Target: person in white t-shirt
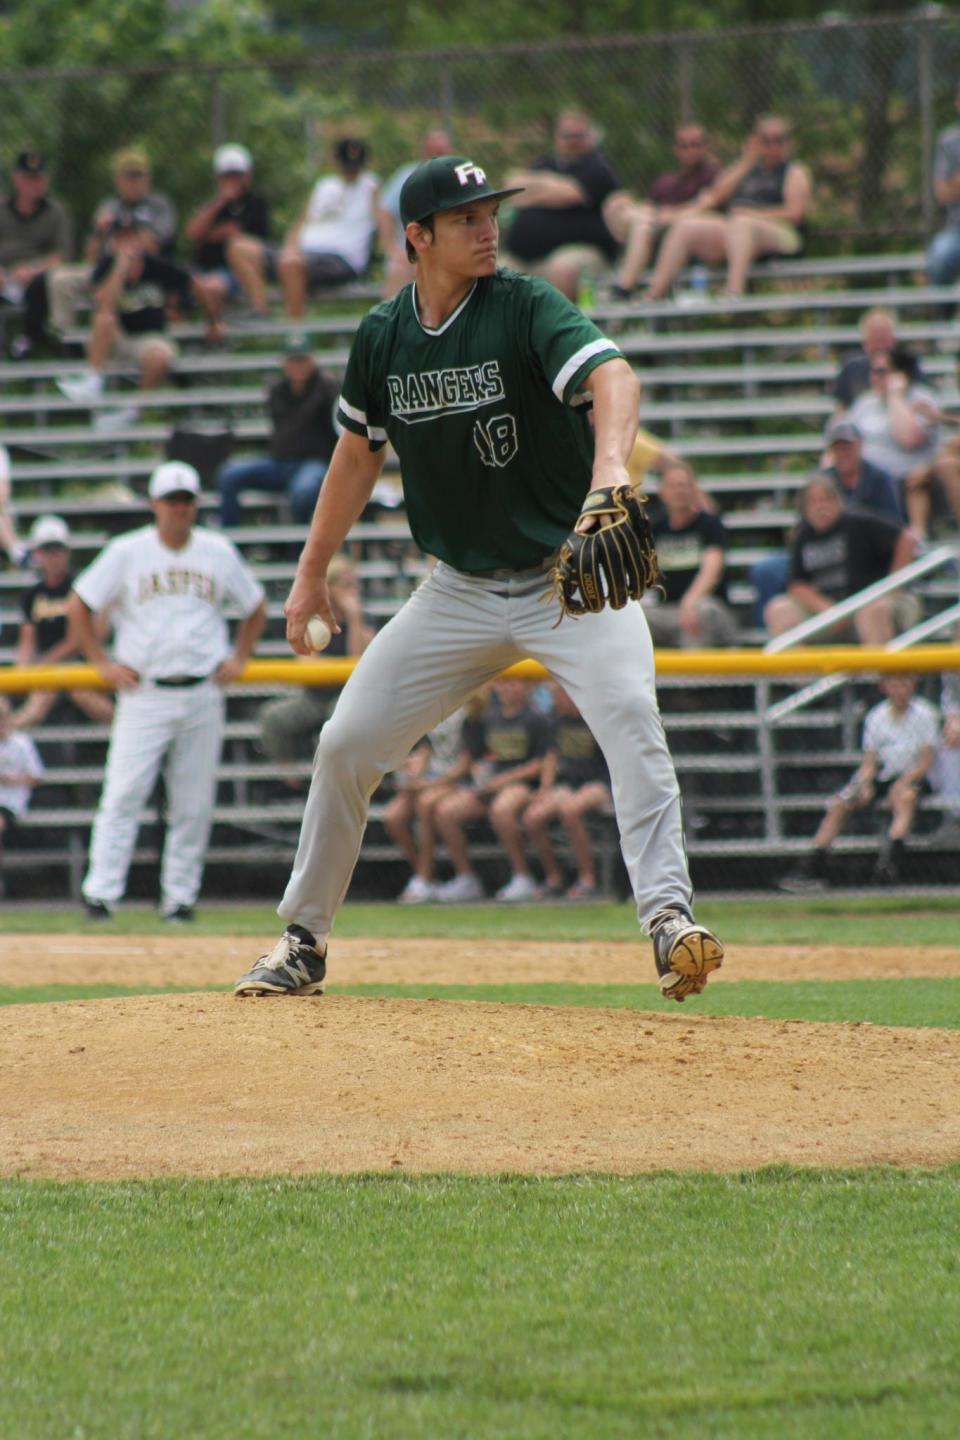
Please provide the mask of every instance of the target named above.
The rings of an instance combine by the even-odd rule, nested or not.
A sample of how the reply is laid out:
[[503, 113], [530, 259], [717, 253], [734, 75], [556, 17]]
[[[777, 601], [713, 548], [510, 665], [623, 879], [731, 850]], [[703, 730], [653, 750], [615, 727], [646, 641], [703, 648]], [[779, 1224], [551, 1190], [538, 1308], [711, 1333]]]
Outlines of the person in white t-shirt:
[[336, 286], [361, 278], [369, 264], [377, 228], [378, 177], [366, 168], [368, 151], [363, 140], [347, 138], [338, 141], [334, 151], [339, 173], [319, 178], [301, 215], [288, 232], [278, 263], [278, 276], [289, 316], [296, 319], [303, 317], [310, 286]]
[[0, 694], [0, 857], [5, 843], [26, 811], [34, 788], [43, 777], [44, 767], [33, 741], [15, 729], [12, 707], [6, 696]]
[[897, 883], [904, 843], [912, 830], [917, 806], [935, 756], [939, 733], [939, 717], [936, 707], [916, 695], [916, 678], [909, 674], [890, 674], [879, 685], [886, 698], [866, 713], [863, 735], [863, 758], [852, 779], [831, 799], [814, 839], [812, 855], [806, 856], [798, 868], [781, 882], [781, 888], [801, 893], [828, 883], [827, 851], [853, 813], [878, 804], [891, 815], [872, 874], [876, 884]]
[[862, 457], [870, 464], [882, 469], [895, 481], [902, 504], [904, 488], [911, 473], [932, 463], [939, 450], [938, 402], [935, 393], [917, 380], [918, 362], [908, 351], [900, 347], [888, 352], [876, 352], [870, 356], [870, 387], [855, 400], [844, 417], [857, 426], [862, 436]]
[[[939, 746], [931, 774], [931, 782], [938, 795], [942, 810], [942, 825], [933, 838], [939, 844], [960, 849], [960, 672], [951, 671], [943, 673], [940, 703], [943, 723]], [[954, 638], [954, 643], [960, 643], [960, 631]]]
[[[163, 766], [167, 797], [167, 827], [161, 867], [161, 914], [172, 921], [190, 921], [199, 891], [213, 811], [225, 705], [223, 690], [241, 673], [265, 624], [266, 609], [263, 589], [231, 543], [220, 534], [195, 527], [200, 480], [193, 466], [174, 461], [162, 464], [151, 476], [148, 492], [156, 523], [115, 538], [75, 581], [68, 606], [71, 631], [86, 657], [118, 695], [102, 795], [92, 831], [89, 864], [81, 890], [89, 918], [110, 919], [114, 903], [122, 898], [143, 808]], [[110, 607], [114, 628], [113, 658], [104, 649], [93, 625], [93, 614]], [[241, 615], [231, 647], [225, 611], [229, 607]]]

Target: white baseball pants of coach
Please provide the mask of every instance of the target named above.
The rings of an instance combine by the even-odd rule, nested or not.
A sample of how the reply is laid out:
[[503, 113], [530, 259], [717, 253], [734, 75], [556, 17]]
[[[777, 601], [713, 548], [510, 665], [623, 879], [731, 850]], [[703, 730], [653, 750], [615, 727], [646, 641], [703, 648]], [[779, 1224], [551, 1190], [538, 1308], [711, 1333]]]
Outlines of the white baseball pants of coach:
[[173, 689], [156, 687], [146, 680], [136, 689], [118, 694], [102, 795], [92, 830], [89, 864], [81, 889], [86, 898], [112, 903], [124, 894], [142, 812], [162, 766], [164, 770], [167, 799], [167, 826], [161, 866], [161, 908], [165, 911], [194, 904], [200, 890], [216, 792], [217, 770], [222, 741], [225, 702], [222, 690], [211, 679], [195, 686]]
[[357, 862], [372, 794], [384, 774], [400, 765], [413, 746], [478, 688], [522, 657], [539, 661], [569, 694], [595, 735], [608, 763], [623, 855], [642, 925], [666, 905], [690, 905], [692, 894], [683, 842], [679, 789], [656, 701], [652, 639], [640, 603], [560, 622], [559, 602], [542, 574], [501, 581], [473, 578], [440, 563], [363, 653], [319, 739], [295, 863], [278, 914], [321, 938], [328, 936]]

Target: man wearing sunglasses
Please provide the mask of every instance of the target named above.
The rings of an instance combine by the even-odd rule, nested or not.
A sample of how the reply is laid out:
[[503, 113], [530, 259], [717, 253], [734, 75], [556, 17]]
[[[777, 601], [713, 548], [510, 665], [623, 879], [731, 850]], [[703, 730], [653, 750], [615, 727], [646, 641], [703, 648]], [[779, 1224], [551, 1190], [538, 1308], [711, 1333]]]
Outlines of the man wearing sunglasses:
[[775, 116], [763, 117], [745, 143], [740, 159], [723, 171], [713, 186], [699, 194], [696, 211], [683, 217], [673, 225], [665, 239], [646, 296], [647, 300], [663, 300], [681, 269], [692, 259], [714, 265], [726, 264], [726, 296], [732, 300], [743, 296], [750, 267], [756, 260], [769, 255], [794, 256], [803, 250], [807, 217], [812, 199], [812, 183], [808, 167], [790, 158], [790, 132], [787, 122]]

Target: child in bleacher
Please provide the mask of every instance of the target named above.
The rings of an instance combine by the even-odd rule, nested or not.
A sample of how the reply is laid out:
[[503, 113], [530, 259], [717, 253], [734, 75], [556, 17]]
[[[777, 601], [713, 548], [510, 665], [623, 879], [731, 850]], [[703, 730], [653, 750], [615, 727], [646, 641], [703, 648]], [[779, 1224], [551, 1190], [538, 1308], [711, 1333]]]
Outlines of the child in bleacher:
[[18, 733], [14, 729], [12, 707], [5, 695], [0, 695], [0, 856], [6, 842], [27, 809], [33, 789], [43, 779], [44, 767], [33, 741], [28, 736]]
[[871, 877], [878, 884], [896, 883], [905, 842], [912, 830], [918, 804], [926, 784], [938, 740], [939, 720], [935, 706], [916, 695], [916, 678], [908, 674], [890, 674], [879, 685], [886, 698], [866, 713], [863, 735], [863, 758], [853, 777], [830, 801], [814, 839], [813, 850], [792, 873], [779, 882], [782, 889], [798, 893], [823, 888], [829, 881], [828, 850], [854, 813], [877, 805], [891, 815]]

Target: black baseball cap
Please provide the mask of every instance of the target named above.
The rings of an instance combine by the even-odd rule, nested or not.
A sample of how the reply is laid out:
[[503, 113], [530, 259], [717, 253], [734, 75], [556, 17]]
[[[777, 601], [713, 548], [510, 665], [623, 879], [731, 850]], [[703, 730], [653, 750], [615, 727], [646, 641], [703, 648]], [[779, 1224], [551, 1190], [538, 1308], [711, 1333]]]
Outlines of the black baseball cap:
[[341, 163], [348, 167], [361, 168], [366, 162], [368, 155], [368, 148], [363, 140], [356, 138], [343, 138], [338, 141], [335, 147], [335, 152]]
[[418, 165], [403, 184], [400, 195], [400, 218], [403, 225], [424, 220], [430, 215], [481, 199], [501, 198], [520, 193], [524, 187], [509, 189], [495, 189], [488, 181], [484, 170], [465, 157], [453, 155], [447, 155], [428, 160]]
[[17, 154], [13, 167], [15, 171], [36, 175], [45, 173], [47, 169], [46, 157], [37, 149], [25, 149]]

